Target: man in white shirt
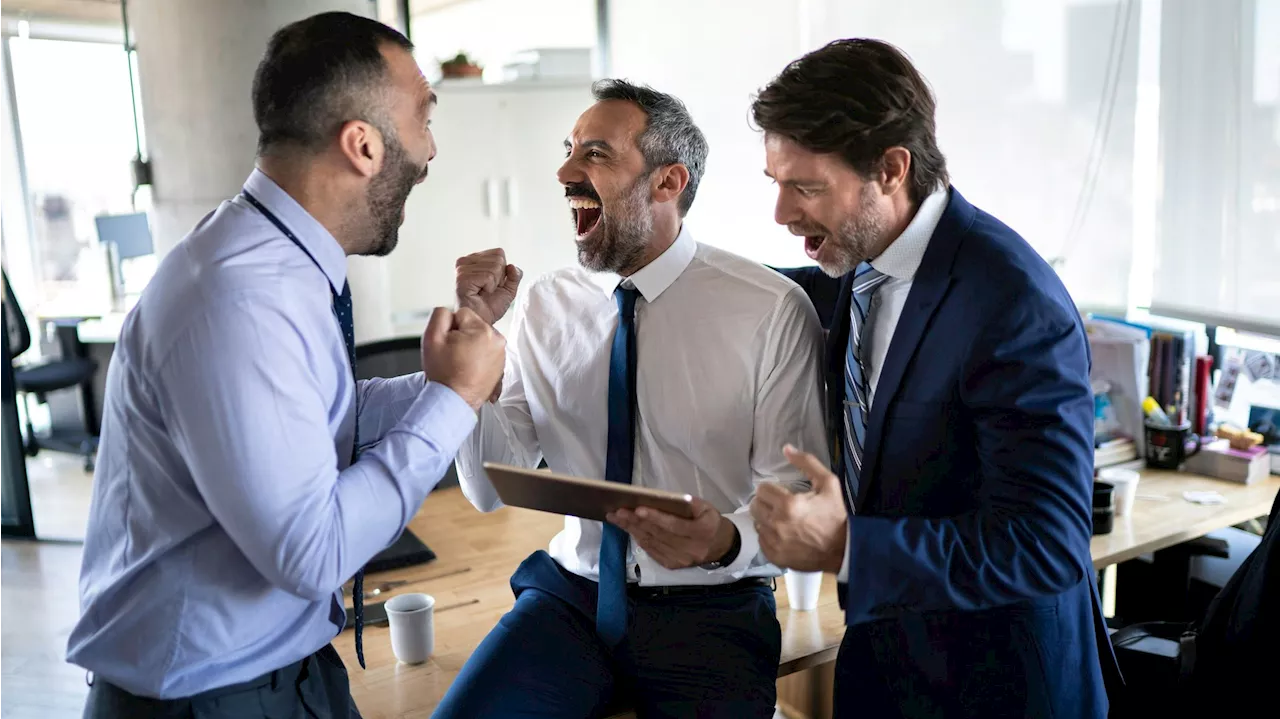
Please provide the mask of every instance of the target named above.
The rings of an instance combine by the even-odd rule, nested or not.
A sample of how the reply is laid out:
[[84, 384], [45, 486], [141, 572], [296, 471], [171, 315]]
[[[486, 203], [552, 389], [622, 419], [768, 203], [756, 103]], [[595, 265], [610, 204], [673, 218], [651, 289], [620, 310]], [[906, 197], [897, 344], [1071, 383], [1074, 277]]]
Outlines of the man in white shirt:
[[[771, 481], [802, 489], [805, 477], [782, 454], [785, 440], [825, 458], [820, 323], [801, 288], [763, 266], [695, 241], [683, 223], [704, 169], [707, 144], [682, 104], [672, 96], [612, 79], [595, 86], [596, 100], [566, 139], [567, 160], [558, 175], [569, 201], [581, 266], [551, 272], [526, 289], [515, 309], [501, 399], [482, 408], [480, 424], [459, 452], [458, 467], [464, 493], [483, 512], [501, 506], [481, 467], [482, 460], [536, 467], [542, 459], [556, 472], [694, 494], [696, 519], [688, 520], [643, 508], [619, 513], [606, 524], [569, 517], [548, 550], [530, 556], [512, 578], [517, 603], [475, 652], [436, 711], [436, 717], [593, 717], [627, 704], [643, 716], [772, 717], [781, 638], [770, 584], [780, 571], [763, 558], [748, 507], [758, 485]], [[520, 274], [497, 249], [458, 260], [458, 303], [495, 322], [514, 300]]]

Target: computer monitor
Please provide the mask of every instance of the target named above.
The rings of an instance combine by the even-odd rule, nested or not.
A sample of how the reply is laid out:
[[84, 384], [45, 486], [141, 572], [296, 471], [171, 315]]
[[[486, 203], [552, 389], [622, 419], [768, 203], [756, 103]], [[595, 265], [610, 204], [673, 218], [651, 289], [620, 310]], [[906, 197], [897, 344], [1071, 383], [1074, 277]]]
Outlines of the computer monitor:
[[[144, 270], [154, 270], [154, 249], [147, 216], [144, 212], [119, 215], [105, 215], [94, 217], [100, 243], [107, 247], [113, 292], [117, 299], [139, 291], [149, 278], [150, 273]], [[146, 267], [138, 267], [142, 272], [131, 272], [130, 261], [137, 258], [147, 258], [141, 262]]]
[[122, 260], [152, 254], [154, 250], [146, 213], [133, 213], [122, 215], [104, 215], [94, 218], [100, 242], [104, 244], [114, 246], [117, 257]]

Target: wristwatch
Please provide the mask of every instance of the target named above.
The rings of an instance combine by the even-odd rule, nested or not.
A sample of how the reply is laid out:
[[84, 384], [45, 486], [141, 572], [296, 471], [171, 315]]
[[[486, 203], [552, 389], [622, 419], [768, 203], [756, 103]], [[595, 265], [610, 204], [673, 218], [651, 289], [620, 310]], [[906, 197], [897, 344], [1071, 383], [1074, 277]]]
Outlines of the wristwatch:
[[733, 529], [733, 538], [729, 549], [723, 556], [716, 560], [699, 566], [705, 570], [714, 570], [723, 568], [733, 563], [740, 552], [742, 544], [740, 534], [736, 525], [731, 522]]

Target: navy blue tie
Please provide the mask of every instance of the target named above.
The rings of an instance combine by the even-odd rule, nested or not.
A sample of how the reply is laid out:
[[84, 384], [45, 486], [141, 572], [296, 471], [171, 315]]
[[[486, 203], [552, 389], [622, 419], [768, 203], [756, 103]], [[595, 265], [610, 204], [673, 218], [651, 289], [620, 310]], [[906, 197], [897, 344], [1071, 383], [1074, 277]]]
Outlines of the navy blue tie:
[[867, 420], [870, 404], [863, 355], [865, 335], [871, 300], [875, 291], [890, 276], [880, 273], [865, 262], [856, 267], [853, 283], [850, 313], [850, 330], [845, 359], [844, 444], [844, 475], [847, 497], [852, 508], [858, 493], [862, 464]]
[[[619, 323], [612, 342], [608, 394], [608, 438], [605, 476], [607, 481], [631, 484], [634, 459], [634, 424], [637, 406], [636, 387], [636, 348], [634, 318], [637, 290], [620, 286], [613, 292], [619, 310]], [[627, 534], [615, 525], [604, 523], [600, 552], [596, 627], [601, 638], [608, 646], [616, 646], [625, 637], [627, 625], [626, 568]]]
[[[347, 351], [354, 381], [356, 361], [352, 299], [349, 284], [345, 282], [341, 294], [335, 294], [333, 299], [334, 311], [338, 319]], [[363, 569], [354, 575], [352, 596], [355, 619], [355, 647], [360, 667], [365, 668], [362, 643], [363, 617]], [[345, 612], [340, 602], [335, 599], [335, 606], [331, 614], [336, 624], [340, 627], [345, 623]], [[353, 431], [353, 444], [351, 462], [355, 462], [358, 443], [358, 424], [359, 408], [357, 405], [355, 423]], [[358, 397], [358, 386], [355, 391]]]

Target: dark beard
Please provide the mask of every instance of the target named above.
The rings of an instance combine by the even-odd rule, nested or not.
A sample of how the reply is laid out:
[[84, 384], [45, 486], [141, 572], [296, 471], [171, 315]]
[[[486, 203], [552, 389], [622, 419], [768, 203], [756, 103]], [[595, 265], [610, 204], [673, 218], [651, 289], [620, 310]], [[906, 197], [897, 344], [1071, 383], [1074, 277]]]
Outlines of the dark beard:
[[417, 166], [409, 157], [407, 152], [394, 132], [384, 132], [385, 156], [382, 170], [371, 180], [367, 192], [367, 202], [372, 235], [366, 251], [361, 255], [386, 256], [397, 246], [402, 215], [408, 196], [419, 179], [425, 175], [426, 170]]
[[600, 218], [599, 238], [578, 247], [578, 262], [585, 268], [594, 272], [612, 272], [617, 273], [635, 266], [643, 256], [653, 231], [653, 218], [648, 205], [647, 189], [649, 177], [647, 173], [639, 177], [612, 212]]

